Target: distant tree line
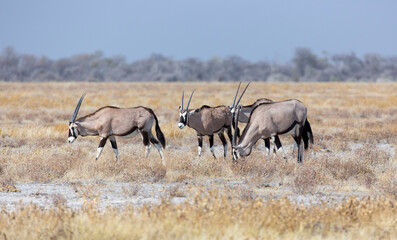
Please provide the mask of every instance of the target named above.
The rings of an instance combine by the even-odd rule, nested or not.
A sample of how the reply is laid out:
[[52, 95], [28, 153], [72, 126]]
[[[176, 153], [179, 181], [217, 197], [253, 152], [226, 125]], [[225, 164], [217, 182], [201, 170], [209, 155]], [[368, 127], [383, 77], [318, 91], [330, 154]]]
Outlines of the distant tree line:
[[272, 63], [264, 61], [252, 62], [243, 59], [237, 56], [231, 56], [223, 59], [215, 57], [205, 61], [194, 58], [190, 58], [183, 60], [176, 60], [155, 53], [148, 58], [128, 63], [123, 56], [105, 57], [101, 51], [90, 54], [82, 54], [56, 60], [52, 60], [45, 56], [39, 57], [31, 55], [17, 53], [13, 47], [5, 47], [0, 56], [0, 81], [117, 81], [162, 81], [166, 82], [179, 81], [317, 81], [321, 82], [334, 81], [397, 81], [397, 57], [385, 57], [378, 54], [368, 54], [361, 58], [352, 53], [348, 54], [338, 54], [332, 55], [324, 54], [320, 57], [307, 48], [300, 48], [296, 49], [293, 59], [285, 64]]

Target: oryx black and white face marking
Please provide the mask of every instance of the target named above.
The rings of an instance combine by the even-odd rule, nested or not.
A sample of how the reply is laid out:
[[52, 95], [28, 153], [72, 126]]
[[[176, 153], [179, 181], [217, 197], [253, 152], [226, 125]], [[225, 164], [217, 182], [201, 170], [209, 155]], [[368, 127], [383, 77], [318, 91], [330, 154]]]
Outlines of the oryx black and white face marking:
[[184, 91], [182, 94], [181, 102], [181, 106], [179, 108], [180, 120], [178, 124], [178, 126], [181, 130], [182, 129], [187, 125], [188, 117], [188, 110], [190, 103], [192, 97], [194, 93], [194, 89], [191, 94], [187, 104], [185, 108], [184, 108], [183, 104], [184, 96]]
[[233, 148], [232, 149], [233, 161], [237, 161], [240, 157], [240, 153], [237, 149]]
[[236, 107], [227, 106], [227, 107], [231, 112], [233, 115], [236, 111]]
[[74, 141], [78, 136], [77, 124], [75, 123], [70, 122], [69, 125], [69, 130], [68, 141], [69, 143], [73, 143]]
[[69, 123], [69, 132], [68, 141], [69, 143], [73, 143], [76, 138], [77, 138], [78, 134], [78, 127], [76, 123], [75, 122], [76, 118], [82, 102], [86, 94], [84, 93], [81, 97], [70, 120]]
[[180, 119], [178, 125], [179, 128], [182, 129], [187, 125], [187, 117], [188, 117], [187, 115], [188, 111], [181, 109], [181, 108], [180, 106], [179, 111]]

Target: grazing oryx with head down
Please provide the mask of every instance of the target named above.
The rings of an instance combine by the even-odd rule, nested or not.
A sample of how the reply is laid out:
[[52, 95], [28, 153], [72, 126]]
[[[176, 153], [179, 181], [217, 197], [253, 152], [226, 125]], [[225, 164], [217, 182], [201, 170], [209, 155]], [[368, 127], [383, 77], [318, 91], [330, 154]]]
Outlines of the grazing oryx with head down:
[[[85, 94], [83, 94], [77, 105], [74, 113], [69, 123], [69, 133], [68, 142], [71, 143], [79, 136], [100, 136], [101, 140], [97, 150], [97, 154], [96, 159], [98, 159], [108, 138], [110, 141], [113, 149], [116, 155], [116, 159], [119, 160], [118, 151], [115, 136], [120, 137], [131, 138], [140, 133], [143, 139], [143, 143], [146, 147], [146, 157], [148, 156], [150, 149], [150, 142], [157, 148], [162, 159], [162, 164], [165, 165], [162, 147], [165, 148], [165, 138], [159, 126], [157, 117], [151, 109], [145, 107], [125, 108], [121, 108], [110, 106], [102, 107], [93, 113], [80, 118], [76, 120], [77, 115]], [[155, 129], [158, 140], [152, 135], [152, 127], [155, 122]]]
[[[266, 98], [263, 98], [256, 100], [253, 104], [244, 106], [241, 106], [241, 109], [239, 113], [238, 122], [245, 123], [247, 123], [252, 112], [254, 108], [263, 103], [274, 102], [271, 100]], [[236, 104], [236, 102], [235, 102], [238, 94], [241, 83], [242, 82], [240, 82], [235, 95], [233, 103], [231, 107], [229, 107], [233, 114], [233, 119], [235, 119], [236, 109], [243, 95], [250, 84], [252, 82], [249, 82], [240, 97]], [[276, 136], [278, 135], [274, 136], [274, 141], [275, 145], [277, 148], [277, 150], [282, 150], [283, 155], [284, 159], [286, 156], [280, 140], [278, 136]], [[268, 138], [264, 139], [267, 155], [270, 155], [270, 140], [271, 139]], [[233, 120], [233, 124], [232, 124], [235, 129], [237, 133], [237, 137], [240, 137], [240, 132], [239, 128], [235, 125]], [[274, 151], [276, 151], [275, 148]]]
[[180, 119], [178, 126], [182, 130], [186, 125], [196, 130], [198, 139], [198, 156], [201, 156], [202, 144], [202, 136], [209, 136], [210, 151], [216, 159], [213, 146], [214, 138], [213, 136], [216, 132], [222, 142], [224, 149], [224, 156], [226, 159], [227, 151], [227, 142], [224, 135], [224, 131], [225, 129], [231, 142], [232, 140], [232, 132], [231, 128], [232, 118], [232, 114], [228, 108], [224, 106], [211, 107], [204, 105], [200, 108], [192, 110], [188, 110], [190, 103], [191, 99], [193, 95], [194, 90], [191, 95], [187, 104], [186, 108], [183, 108], [184, 93], [182, 93], [182, 97], [181, 106], [179, 107]]
[[[287, 101], [263, 103], [259, 105], [252, 111], [247, 124], [236, 146], [236, 131], [233, 137], [233, 159], [237, 159], [240, 157], [248, 156], [251, 152], [253, 145], [260, 139], [264, 139], [283, 134], [292, 135], [298, 147], [298, 162], [302, 162], [303, 156], [301, 146], [301, 142], [307, 120], [307, 109], [304, 104], [297, 100], [285, 100]], [[237, 111], [237, 115], [234, 121], [237, 128], [239, 114], [241, 107]], [[311, 130], [310, 131], [310, 140], [313, 141]]]

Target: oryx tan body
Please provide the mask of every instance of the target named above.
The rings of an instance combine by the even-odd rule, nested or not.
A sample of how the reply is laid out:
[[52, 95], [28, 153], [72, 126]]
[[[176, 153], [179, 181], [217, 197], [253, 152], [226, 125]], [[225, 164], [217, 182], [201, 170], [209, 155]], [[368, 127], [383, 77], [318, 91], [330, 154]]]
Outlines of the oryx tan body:
[[193, 91], [186, 107], [187, 108], [183, 108], [183, 102], [184, 94], [182, 94], [182, 101], [180, 109], [180, 120], [177, 126], [182, 130], [186, 125], [195, 130], [197, 134], [198, 140], [198, 155], [201, 156], [202, 144], [202, 136], [209, 136], [210, 150], [216, 159], [213, 146], [213, 135], [217, 134], [222, 142], [224, 149], [224, 158], [227, 154], [227, 143], [224, 133], [225, 129], [231, 142], [232, 138], [232, 130], [231, 132], [232, 115], [231, 111], [225, 106], [210, 107], [205, 105], [200, 108], [193, 110], [188, 110]]
[[[233, 103], [231, 107], [229, 107], [233, 115], [233, 122], [232, 126], [235, 128], [236, 134], [237, 132], [236, 137], [240, 137], [240, 131], [238, 127], [237, 128], [234, 120], [235, 120], [237, 107], [239, 107], [239, 109], [238, 122], [245, 123], [247, 123], [252, 112], [257, 106], [263, 103], [266, 103], [273, 102], [272, 100], [265, 98], [257, 99], [253, 104], [244, 106], [239, 105], [239, 103], [244, 94], [251, 82], [248, 83], [241, 95], [239, 99], [236, 104], [236, 100], [241, 84], [241, 82], [240, 82], [235, 95]], [[278, 135], [274, 136], [274, 141], [275, 145], [274, 152], [276, 152], [276, 148], [282, 150], [283, 155], [284, 159], [286, 156], [280, 140], [278, 136], [276, 136]], [[266, 151], [268, 156], [270, 155], [270, 140], [271, 139], [268, 138], [264, 139]]]
[[307, 120], [307, 109], [305, 105], [298, 100], [292, 99], [294, 100], [289, 100], [277, 102], [272, 102], [259, 104], [252, 112], [248, 122], [238, 142], [238, 145], [234, 147], [234, 150], [237, 155], [236, 157], [243, 156], [248, 156], [251, 152], [252, 146], [260, 139], [264, 139], [285, 134], [292, 135], [298, 146], [298, 162], [302, 161], [301, 141], [305, 123]]
[[225, 106], [210, 107], [205, 105], [200, 108], [193, 111], [189, 115], [187, 125], [192, 128], [196, 130], [200, 135], [207, 136], [217, 133], [221, 131], [225, 128], [230, 128], [231, 123], [232, 119], [232, 115], [229, 109]]
[[[273, 102], [272, 100], [265, 98], [259, 98], [261, 99], [257, 99], [254, 103], [250, 105], [242, 106], [239, 115], [238, 121], [242, 123], [247, 123], [252, 112], [257, 106], [263, 103], [268, 103]], [[284, 159], [286, 156], [280, 140], [278, 136], [279, 135], [277, 135], [273, 137], [274, 143], [274, 152], [276, 152], [276, 149], [279, 150], [281, 149]], [[270, 140], [268, 137], [267, 139], [263, 139], [265, 143], [266, 155], [270, 156]], [[239, 129], [237, 129], [237, 134], [239, 137]]]
[[141, 131], [151, 132], [151, 129], [155, 120], [153, 111], [151, 109], [143, 107], [127, 108], [121, 108], [109, 106], [98, 109], [96, 112], [81, 118], [77, 119], [76, 124], [82, 126], [80, 134], [82, 136], [99, 136], [103, 138], [114, 136], [126, 137], [138, 130]]
[[[117, 159], [119, 159], [117, 145], [115, 137], [133, 137], [139, 133], [141, 134], [143, 143], [146, 147], [146, 157], [148, 156], [150, 149], [150, 142], [157, 148], [162, 159], [162, 163], [165, 164], [162, 148], [165, 148], [165, 138], [159, 126], [157, 117], [151, 109], [142, 106], [131, 108], [121, 108], [110, 106], [103, 107], [90, 114], [75, 120], [82, 101], [85, 95], [83, 95], [78, 104], [69, 124], [69, 142], [71, 143], [79, 136], [99, 136], [101, 139], [100, 143], [98, 147], [96, 160], [98, 159], [108, 138], [111, 143]], [[155, 125], [155, 129], [158, 140], [152, 135], [152, 126]]]

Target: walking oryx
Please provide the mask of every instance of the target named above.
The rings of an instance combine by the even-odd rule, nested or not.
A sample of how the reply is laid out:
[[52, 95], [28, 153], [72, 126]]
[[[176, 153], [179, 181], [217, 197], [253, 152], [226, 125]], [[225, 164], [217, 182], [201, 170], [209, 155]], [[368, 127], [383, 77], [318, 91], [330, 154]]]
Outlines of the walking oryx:
[[201, 156], [202, 144], [202, 136], [209, 136], [210, 151], [216, 159], [213, 146], [214, 138], [213, 136], [216, 132], [222, 142], [224, 149], [224, 156], [226, 159], [227, 151], [227, 143], [226, 139], [224, 135], [224, 130], [226, 130], [231, 143], [232, 139], [232, 132], [231, 128], [232, 118], [232, 114], [230, 110], [225, 106], [211, 107], [204, 105], [200, 108], [192, 110], [188, 110], [194, 90], [191, 95], [187, 104], [186, 108], [183, 108], [184, 93], [182, 93], [182, 97], [181, 106], [179, 107], [180, 119], [178, 126], [182, 130], [186, 125], [196, 130], [198, 139], [198, 156]]
[[[83, 94], [80, 99], [77, 105], [74, 113], [69, 123], [69, 133], [68, 142], [71, 143], [79, 136], [100, 136], [101, 140], [98, 147], [96, 159], [98, 159], [108, 138], [110, 141], [113, 149], [116, 155], [116, 159], [119, 160], [118, 151], [115, 136], [122, 137], [131, 138], [140, 133], [143, 139], [143, 143], [146, 147], [146, 151], [145, 156], [147, 157], [150, 151], [150, 143], [152, 143], [158, 150], [162, 160], [162, 164], [165, 165], [162, 147], [165, 148], [165, 138], [159, 126], [157, 117], [151, 109], [141, 106], [133, 108], [121, 108], [110, 106], [106, 106], [99, 109], [93, 113], [80, 118], [76, 120], [77, 115], [85, 94]], [[158, 140], [152, 135], [152, 126], [155, 121], [155, 129]]]
[[[307, 121], [307, 109], [304, 104], [297, 100], [285, 100], [287, 101], [263, 103], [259, 105], [252, 111], [247, 124], [236, 146], [237, 133], [235, 132], [233, 139], [233, 159], [238, 159], [239, 157], [248, 156], [251, 152], [253, 146], [260, 138], [264, 139], [278, 135], [292, 135], [298, 147], [298, 162], [302, 162], [303, 157], [302, 155], [301, 142], [304, 130], [304, 127], [310, 134], [310, 141], [313, 142], [313, 136], [311, 132], [310, 124], [305, 125]], [[237, 111], [237, 115], [235, 119], [235, 123], [237, 128], [239, 114], [241, 107], [239, 107]], [[309, 126], [310, 132], [308, 129]]]
[[[247, 123], [253, 109], [262, 103], [274, 102], [271, 100], [266, 98], [263, 98], [256, 100], [253, 104], [245, 106], [242, 106], [240, 111], [239, 113], [238, 122], [245, 123]], [[236, 104], [236, 102], [235, 102], [238, 94], [241, 83], [241, 81], [236, 92], [233, 103], [231, 107], [229, 107], [233, 114], [233, 119], [235, 119], [236, 109], [243, 95], [250, 84], [252, 82], [249, 82], [240, 97]], [[283, 154], [283, 157], [286, 158], [286, 156], [280, 140], [278, 136], [274, 136], [274, 143], [277, 148], [277, 150], [281, 149]], [[264, 139], [267, 155], [270, 155], [270, 140], [271, 139], [268, 138]], [[240, 132], [239, 128], [235, 125], [233, 120], [232, 126], [236, 129], [234, 130], [237, 131], [237, 137], [240, 137]], [[274, 151], [276, 151], [275, 148]]]

